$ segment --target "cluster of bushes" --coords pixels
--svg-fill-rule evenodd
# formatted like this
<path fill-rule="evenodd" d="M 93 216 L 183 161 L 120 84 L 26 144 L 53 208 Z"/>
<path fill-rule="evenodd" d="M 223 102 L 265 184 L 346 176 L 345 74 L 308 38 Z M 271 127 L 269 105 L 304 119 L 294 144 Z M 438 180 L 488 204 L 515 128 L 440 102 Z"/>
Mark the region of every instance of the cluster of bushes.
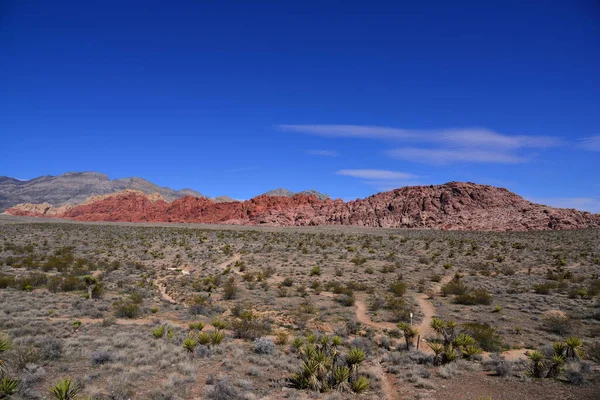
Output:
<path fill-rule="evenodd" d="M 341 338 L 337 336 L 332 337 L 322 336 L 319 344 L 314 342 L 313 337 L 307 339 L 307 343 L 303 344 L 301 339 L 295 341 L 295 347 L 303 364 L 300 370 L 292 375 L 290 379 L 292 386 L 299 389 L 308 389 L 322 393 L 334 390 L 341 392 L 349 392 L 362 393 L 370 387 L 369 379 L 364 375 L 360 374 L 360 364 L 366 359 L 366 354 L 361 348 L 353 347 L 345 355 L 340 351 L 343 343 Z"/>
<path fill-rule="evenodd" d="M 567 381 L 574 384 L 581 384 L 585 381 L 581 368 L 577 363 L 583 354 L 581 340 L 576 337 L 569 337 L 566 341 L 553 343 L 551 352 L 545 353 L 539 350 L 532 351 L 527 354 L 530 362 L 526 373 L 533 378 L 558 378 L 563 374 Z"/>
<path fill-rule="evenodd" d="M 492 303 L 493 298 L 490 293 L 483 289 L 475 289 L 470 287 L 463 282 L 460 275 L 456 274 L 451 281 L 442 286 L 441 291 L 444 296 L 455 295 L 454 302 L 458 304 L 469 305 L 488 305 Z"/>
<path fill-rule="evenodd" d="M 231 328 L 235 337 L 238 338 L 253 340 L 266 335 L 271 332 L 271 324 L 269 320 L 261 316 L 251 309 L 244 307 L 236 307 L 231 310 L 234 317 L 231 322 Z"/>
<path fill-rule="evenodd" d="M 142 313 L 143 296 L 138 292 L 133 292 L 125 297 L 121 297 L 113 303 L 113 305 L 115 312 L 115 316 L 119 318 L 135 318 L 139 317 Z"/>
<path fill-rule="evenodd" d="M 499 341 L 499 337 L 493 328 L 482 324 L 466 324 L 462 332 L 459 332 L 457 324 L 453 321 L 447 321 L 437 318 L 433 318 L 430 325 L 433 330 L 441 336 L 441 341 L 429 343 L 429 346 L 434 353 L 434 365 L 439 365 L 446 364 L 461 358 L 465 358 L 470 359 L 482 353 L 482 347 L 487 350 L 495 350 L 500 346 Z"/>

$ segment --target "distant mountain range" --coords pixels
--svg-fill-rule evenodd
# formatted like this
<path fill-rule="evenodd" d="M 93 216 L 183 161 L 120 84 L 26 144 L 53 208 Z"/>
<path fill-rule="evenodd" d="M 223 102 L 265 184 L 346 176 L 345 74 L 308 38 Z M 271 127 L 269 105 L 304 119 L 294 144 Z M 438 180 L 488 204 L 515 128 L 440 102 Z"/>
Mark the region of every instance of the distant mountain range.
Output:
<path fill-rule="evenodd" d="M 186 196 L 207 198 L 202 193 L 189 189 L 174 190 L 167 187 L 162 187 L 144 179 L 135 177 L 110 180 L 106 174 L 94 172 L 71 172 L 56 176 L 47 175 L 24 181 L 0 175 L 0 212 L 15 205 L 23 203 L 36 204 L 47 203 L 53 207 L 57 207 L 69 204 L 81 204 L 91 197 L 100 196 L 127 190 L 136 190 L 149 195 L 157 192 L 167 203 Z M 295 193 L 286 189 L 276 189 L 265 194 L 269 196 L 281 196 L 292 197 Z M 237 200 L 227 196 L 219 196 L 209 199 L 215 202 L 233 202 Z M 322 199 L 329 198 L 315 190 L 300 192 L 306 194 L 313 194 Z"/>
<path fill-rule="evenodd" d="M 277 189 L 245 201 L 219 202 L 200 196 L 187 196 L 188 192 L 176 191 L 166 188 L 159 188 L 170 197 L 164 197 L 159 190 L 148 186 L 149 182 L 138 179 L 107 181 L 121 183 L 136 182 L 135 188 L 89 197 L 79 204 L 65 203 L 93 191 L 94 186 L 81 186 L 78 191 L 75 184 L 66 185 L 64 176 L 59 181 L 64 186 L 54 187 L 41 177 L 45 185 L 38 192 L 30 190 L 41 199 L 51 199 L 64 202 L 56 207 L 48 201 L 15 205 L 5 211 L 10 215 L 61 218 L 82 221 L 165 222 L 284 226 L 349 225 L 369 227 L 496 231 L 566 230 L 573 229 L 600 228 L 600 215 L 572 209 L 555 208 L 533 203 L 505 189 L 471 183 L 455 182 L 438 185 L 405 187 L 348 202 L 324 198 L 315 193 L 293 193 L 284 189 Z M 21 185 L 10 178 L 1 178 L 0 185 Z M 97 173 L 94 178 L 106 185 L 107 177 Z M 74 176 L 81 185 L 83 174 L 67 175 L 67 181 Z M 66 194 L 61 192 L 65 187 L 69 190 Z"/>

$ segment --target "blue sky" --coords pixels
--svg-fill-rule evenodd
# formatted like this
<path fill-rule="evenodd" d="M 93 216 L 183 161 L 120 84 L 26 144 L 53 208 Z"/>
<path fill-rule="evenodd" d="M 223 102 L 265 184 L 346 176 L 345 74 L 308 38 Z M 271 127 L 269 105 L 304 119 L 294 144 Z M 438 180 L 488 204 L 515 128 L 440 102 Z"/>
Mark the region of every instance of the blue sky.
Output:
<path fill-rule="evenodd" d="M 137 176 L 174 188 L 190 187 L 211 196 L 226 194 L 241 200 L 280 186 L 297 191 L 311 188 L 348 200 L 405 185 L 468 181 L 505 187 L 531 200 L 600 212 L 600 7 L 596 1 L 425 1 L 421 2 L 283 1 L 23 1 L 0 1 L 0 174 L 24 179 L 70 171 L 100 171 L 114 178 Z"/>

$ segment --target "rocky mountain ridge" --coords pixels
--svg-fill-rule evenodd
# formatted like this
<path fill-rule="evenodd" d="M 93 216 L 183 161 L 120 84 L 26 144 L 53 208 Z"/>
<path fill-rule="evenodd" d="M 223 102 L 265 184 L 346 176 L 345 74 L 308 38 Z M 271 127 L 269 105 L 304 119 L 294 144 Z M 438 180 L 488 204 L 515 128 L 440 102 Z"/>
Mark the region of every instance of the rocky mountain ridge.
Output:
<path fill-rule="evenodd" d="M 471 183 L 451 182 L 443 185 L 405 187 L 345 203 L 341 200 L 321 199 L 314 195 L 297 194 L 291 197 L 261 195 L 246 201 L 217 203 L 206 198 L 187 196 L 170 202 L 163 198 L 151 197 L 138 191 L 124 191 L 66 209 L 47 208 L 24 204 L 7 209 L 8 214 L 62 218 L 84 221 L 169 222 L 215 223 L 228 224 L 286 226 L 349 225 L 372 227 L 497 231 L 560 230 L 592 228 L 600 228 L 600 215 L 571 209 L 560 209 L 532 203 L 505 189 Z"/>

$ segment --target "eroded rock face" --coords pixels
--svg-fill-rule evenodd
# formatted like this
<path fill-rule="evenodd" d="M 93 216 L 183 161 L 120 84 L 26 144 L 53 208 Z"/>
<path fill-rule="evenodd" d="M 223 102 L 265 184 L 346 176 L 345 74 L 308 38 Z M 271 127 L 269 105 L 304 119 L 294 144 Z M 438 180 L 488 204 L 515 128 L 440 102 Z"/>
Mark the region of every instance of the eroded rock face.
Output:
<path fill-rule="evenodd" d="M 452 182 L 443 185 L 406 187 L 345 203 L 340 200 L 320 199 L 316 196 L 299 194 L 289 197 L 259 196 L 247 201 L 217 203 L 205 198 L 187 196 L 170 203 L 161 198 L 134 191 L 127 191 L 87 201 L 83 204 L 64 209 L 55 209 L 47 204 L 39 205 L 20 205 L 7 210 L 8 214 L 67 218 L 80 221 L 173 222 L 217 223 L 232 224 L 287 226 L 333 225 L 352 225 L 370 227 L 388 227 L 458 230 L 513 231 L 600 228 L 600 215 L 569 209 L 558 209 L 532 203 L 505 189 L 470 183 Z"/>

